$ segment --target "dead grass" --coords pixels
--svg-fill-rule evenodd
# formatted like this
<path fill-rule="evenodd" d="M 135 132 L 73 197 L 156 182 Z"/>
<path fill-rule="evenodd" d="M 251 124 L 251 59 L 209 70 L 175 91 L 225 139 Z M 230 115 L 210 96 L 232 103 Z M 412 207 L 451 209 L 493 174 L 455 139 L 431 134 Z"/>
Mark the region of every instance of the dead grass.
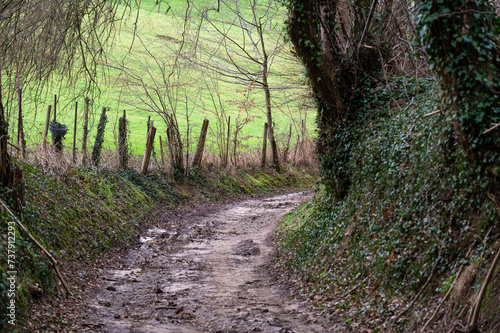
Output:
<path fill-rule="evenodd" d="M 73 156 L 71 147 L 64 147 L 63 152 L 57 152 L 49 145 L 45 147 L 42 145 L 32 145 L 27 147 L 25 162 L 41 166 L 49 173 L 56 174 L 63 174 L 73 167 L 82 165 L 82 159 L 83 155 L 81 151 L 76 152 L 75 164 L 73 161 Z M 316 156 L 314 144 L 314 140 L 310 138 L 306 138 L 290 148 L 289 152 L 280 151 L 280 160 L 283 165 L 290 165 L 296 167 L 311 167 L 317 170 L 319 166 Z M 228 171 L 234 168 L 255 170 L 261 167 L 262 151 L 260 148 L 255 150 L 240 151 L 235 154 L 230 154 L 226 168 Z M 171 173 L 172 169 L 170 165 L 170 160 L 168 155 L 162 157 L 157 146 L 150 159 L 149 169 L 151 172 L 160 171 Z M 119 156 L 116 151 L 106 150 L 102 150 L 99 167 L 112 169 L 119 168 Z M 207 149 L 203 156 L 202 163 L 202 167 L 215 167 L 220 168 L 223 164 L 218 152 Z M 142 161 L 142 156 L 136 155 L 129 156 L 128 167 L 137 171 L 141 171 Z M 271 150 L 267 149 L 266 166 L 272 166 L 268 163 L 272 162 Z M 12 147 L 11 154 L 19 159 L 22 158 L 16 149 Z M 91 150 L 87 154 L 87 160 L 86 165 L 91 166 Z M 194 154 L 189 154 L 189 165 L 191 165 Z"/>

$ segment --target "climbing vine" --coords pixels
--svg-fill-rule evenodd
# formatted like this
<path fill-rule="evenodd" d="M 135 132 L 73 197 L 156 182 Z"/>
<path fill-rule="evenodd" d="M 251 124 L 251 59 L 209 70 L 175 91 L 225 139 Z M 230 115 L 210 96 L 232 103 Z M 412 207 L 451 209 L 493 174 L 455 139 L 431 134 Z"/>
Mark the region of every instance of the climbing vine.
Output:
<path fill-rule="evenodd" d="M 102 145 L 104 141 L 104 133 L 107 120 L 106 112 L 107 108 L 105 107 L 102 111 L 98 125 L 96 137 L 92 153 L 92 164 L 97 167 L 99 166 L 100 160 L 101 155 Z"/>
<path fill-rule="evenodd" d="M 474 1 L 460 0 L 439 1 L 435 0 L 427 0 L 422 2 L 418 13 L 419 25 L 418 25 L 421 43 L 425 46 L 433 69 L 441 76 L 446 108 L 451 113 L 459 140 L 470 161 L 480 166 L 491 177 L 490 195 L 500 209 L 500 129 L 498 125 L 500 121 L 500 53 L 499 44 L 500 22 L 493 2 L 485 0 Z"/>

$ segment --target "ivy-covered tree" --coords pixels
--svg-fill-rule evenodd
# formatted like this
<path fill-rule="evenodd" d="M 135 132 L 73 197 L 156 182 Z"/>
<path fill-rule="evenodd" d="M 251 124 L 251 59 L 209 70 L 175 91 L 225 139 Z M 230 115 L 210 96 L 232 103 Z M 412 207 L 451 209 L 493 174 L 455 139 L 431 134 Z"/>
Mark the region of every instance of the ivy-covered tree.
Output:
<path fill-rule="evenodd" d="M 500 49 L 500 19 L 495 10 L 493 2 L 486 0 L 471 1 L 463 0 L 428 0 L 422 2 L 419 11 L 419 31 L 421 39 L 425 46 L 434 70 L 440 75 L 446 103 L 446 109 L 452 114 L 454 127 L 461 145 L 470 161 L 477 165 L 489 176 L 490 182 L 488 192 L 490 197 L 500 210 Z"/>
<path fill-rule="evenodd" d="M 342 197 L 346 194 L 350 184 L 349 172 L 346 167 L 349 159 L 352 142 L 366 120 L 358 105 L 363 93 L 360 88 L 378 82 L 387 82 L 387 75 L 389 60 L 394 52 L 397 38 L 405 36 L 405 30 L 399 27 L 405 14 L 400 4 L 390 0 L 379 3 L 375 0 L 358 0 L 351 2 L 345 2 L 334 0 L 289 0 L 287 4 L 289 11 L 288 34 L 294 46 L 295 51 L 302 61 L 306 69 L 310 83 L 314 90 L 319 106 L 317 119 L 319 131 L 317 148 L 322 166 L 322 176 L 328 190 L 338 197 Z"/>

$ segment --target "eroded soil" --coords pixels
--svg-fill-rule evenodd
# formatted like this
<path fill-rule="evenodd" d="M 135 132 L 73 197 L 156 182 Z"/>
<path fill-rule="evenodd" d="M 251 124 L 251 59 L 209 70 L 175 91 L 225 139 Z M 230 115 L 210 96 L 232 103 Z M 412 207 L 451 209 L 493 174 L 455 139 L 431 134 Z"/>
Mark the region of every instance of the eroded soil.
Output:
<path fill-rule="evenodd" d="M 288 290 L 273 278 L 273 251 L 272 242 L 273 232 L 280 218 L 308 197 L 308 193 L 296 193 L 264 199 L 253 199 L 238 203 L 199 209 L 174 216 L 167 214 L 158 218 L 155 226 L 142 235 L 136 247 L 129 250 L 119 266 L 105 272 L 96 294 L 86 300 L 82 317 L 81 330 L 87 332 L 280 332 L 308 333 L 333 331 L 333 327 L 313 315 L 303 303 L 290 298 Z"/>

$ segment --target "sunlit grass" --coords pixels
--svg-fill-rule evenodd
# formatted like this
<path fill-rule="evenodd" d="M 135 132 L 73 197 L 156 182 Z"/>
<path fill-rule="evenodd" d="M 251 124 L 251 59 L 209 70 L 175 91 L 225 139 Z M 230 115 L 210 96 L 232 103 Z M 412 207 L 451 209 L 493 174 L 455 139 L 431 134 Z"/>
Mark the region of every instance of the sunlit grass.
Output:
<path fill-rule="evenodd" d="M 131 147 L 134 153 L 141 153 L 144 147 L 148 116 L 154 121 L 158 134 L 165 138 L 166 125 L 144 100 L 149 103 L 144 90 L 132 76 L 139 77 L 148 85 L 162 84 L 162 74 L 169 74 L 175 53 L 181 43 L 187 3 L 183 1 L 160 2 L 160 13 L 156 1 L 148 0 L 141 2 L 139 11 L 131 10 L 126 14 L 126 19 L 117 24 L 117 32 L 106 62 L 99 72 L 100 94 L 96 94 L 91 101 L 89 125 L 89 146 L 91 147 L 102 107 L 108 108 L 108 122 L 106 130 L 104 148 L 115 149 L 118 119 L 126 109 L 129 125 Z M 301 65 L 290 53 L 288 45 L 283 48 L 275 59 L 271 69 L 269 80 L 272 90 L 272 100 L 275 126 L 278 138 L 283 137 L 288 133 L 289 124 L 293 124 L 293 140 L 300 131 L 300 124 L 303 119 L 310 131 L 314 126 L 314 112 L 311 101 L 301 97 L 308 92 L 306 86 L 292 81 L 300 81 Z M 40 143 L 43 131 L 47 104 L 53 104 L 53 95 L 58 94 L 57 120 L 70 128 L 64 144 L 73 145 L 74 103 L 78 101 L 77 135 L 77 147 L 81 147 L 84 96 L 78 94 L 88 82 L 76 80 L 72 85 L 66 85 L 64 73 L 58 73 L 42 92 L 25 91 L 23 100 L 25 131 L 29 144 Z M 193 64 L 182 73 L 182 87 L 178 92 L 175 107 L 181 132 L 195 144 L 204 117 L 210 120 L 211 134 L 215 134 L 217 114 L 221 112 L 219 101 L 212 95 L 213 87 L 206 71 Z M 245 97 L 244 91 L 250 87 L 218 80 L 221 103 L 226 115 L 231 117 L 231 133 L 236 122 L 242 123 L 247 117 L 253 119 L 239 132 L 240 149 L 260 147 L 265 119 L 264 91 L 254 84 Z M 194 49 L 193 42 L 197 43 L 197 49 L 215 49 L 220 38 L 208 25 L 202 26 L 196 34 L 201 13 L 218 2 L 198 0 L 188 13 L 191 19 L 185 32 L 185 49 Z M 215 21 L 219 29 L 228 30 L 228 24 L 223 21 L 233 14 L 210 11 L 208 15 Z M 283 21 L 278 21 L 265 33 L 270 40 L 279 35 Z M 242 40 L 242 33 L 233 27 L 228 31 L 228 35 L 235 40 Z M 252 106 L 245 109 L 237 106 L 246 98 L 253 100 Z M 155 58 L 163 62 L 164 68 L 158 67 Z M 246 63 L 246 67 L 256 69 L 256 64 Z M 16 103 L 10 103 L 12 111 Z M 12 117 L 14 126 L 18 121 Z M 216 139 L 208 137 L 209 143 Z M 168 5 L 172 6 L 166 15 Z"/>

